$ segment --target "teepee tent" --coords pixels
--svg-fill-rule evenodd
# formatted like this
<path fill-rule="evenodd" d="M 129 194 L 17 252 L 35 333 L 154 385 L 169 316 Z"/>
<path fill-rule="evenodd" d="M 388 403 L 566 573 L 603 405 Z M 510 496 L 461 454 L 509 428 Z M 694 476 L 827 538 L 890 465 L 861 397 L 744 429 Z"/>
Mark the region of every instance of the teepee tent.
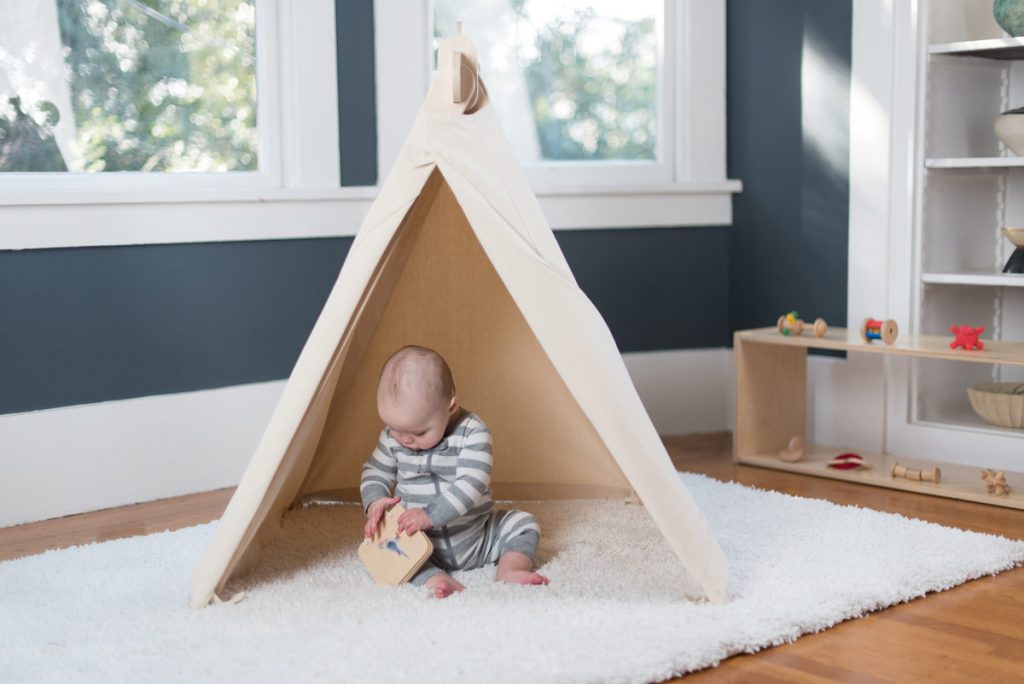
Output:
<path fill-rule="evenodd" d="M 577 285 L 500 128 L 478 75 L 475 51 L 470 40 L 457 35 L 441 43 L 437 74 L 398 160 L 358 232 L 337 281 L 301 353 L 262 438 L 193 578 L 192 606 L 202 608 L 222 592 L 229 579 L 257 562 L 260 552 L 280 533 L 282 516 L 291 505 L 317 494 L 357 501 L 361 465 L 373 450 L 381 425 L 376 414 L 375 391 L 379 370 L 390 353 L 409 343 L 435 348 L 452 366 L 460 402 L 484 418 L 494 435 L 495 463 L 491 481 L 496 498 L 582 498 L 638 496 L 680 560 L 713 602 L 726 599 L 727 563 L 704 518 L 682 484 L 634 388 L 605 322 Z"/>

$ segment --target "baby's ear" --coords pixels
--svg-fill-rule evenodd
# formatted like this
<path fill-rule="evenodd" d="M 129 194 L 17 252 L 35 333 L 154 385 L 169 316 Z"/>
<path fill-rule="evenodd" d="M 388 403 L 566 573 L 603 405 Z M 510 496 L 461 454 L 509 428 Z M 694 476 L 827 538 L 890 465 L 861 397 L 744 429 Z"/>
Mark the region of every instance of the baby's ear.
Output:
<path fill-rule="evenodd" d="M 448 410 L 449 414 L 453 414 L 458 411 L 459 405 L 457 395 L 453 395 L 449 405 Z"/>

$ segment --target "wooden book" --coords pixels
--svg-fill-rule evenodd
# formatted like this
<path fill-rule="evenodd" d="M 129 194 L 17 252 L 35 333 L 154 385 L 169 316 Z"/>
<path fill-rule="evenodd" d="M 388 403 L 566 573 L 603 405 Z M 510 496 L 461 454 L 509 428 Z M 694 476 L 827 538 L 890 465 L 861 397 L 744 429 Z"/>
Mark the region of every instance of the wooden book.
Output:
<path fill-rule="evenodd" d="M 369 539 L 365 538 L 358 548 L 358 555 L 377 584 L 397 585 L 409 581 L 429 558 L 433 550 L 432 541 L 421 531 L 411 536 L 397 532 L 397 523 L 399 516 L 406 510 L 400 505 L 396 505 L 385 513 L 376 535 Z"/>

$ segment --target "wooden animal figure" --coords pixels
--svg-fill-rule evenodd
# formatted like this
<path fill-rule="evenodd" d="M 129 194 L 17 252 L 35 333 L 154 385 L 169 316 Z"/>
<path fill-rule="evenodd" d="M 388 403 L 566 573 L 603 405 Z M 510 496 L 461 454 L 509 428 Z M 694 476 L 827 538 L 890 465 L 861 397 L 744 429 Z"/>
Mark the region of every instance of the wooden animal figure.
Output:
<path fill-rule="evenodd" d="M 787 462 L 797 462 L 803 459 L 805 446 L 803 438 L 794 435 L 789 442 L 786 448 L 780 450 L 779 455 L 780 460 Z"/>
<path fill-rule="evenodd" d="M 927 469 L 911 469 L 894 462 L 890 469 L 890 476 L 893 478 L 900 478 L 912 481 L 924 481 L 939 484 L 941 477 L 941 472 L 938 467 L 934 467 Z"/>
<path fill-rule="evenodd" d="M 952 325 L 951 332 L 955 335 L 955 339 L 950 343 L 950 348 L 953 349 L 960 347 L 966 350 L 984 350 L 984 343 L 979 339 L 979 335 L 985 331 L 984 326 L 973 327 L 964 325 L 962 326 Z"/>
<path fill-rule="evenodd" d="M 984 469 L 980 471 L 980 478 L 985 481 L 988 493 L 997 496 L 1005 496 L 1010 493 L 1011 488 L 1006 482 L 1005 472 L 997 472 L 990 469 Z"/>

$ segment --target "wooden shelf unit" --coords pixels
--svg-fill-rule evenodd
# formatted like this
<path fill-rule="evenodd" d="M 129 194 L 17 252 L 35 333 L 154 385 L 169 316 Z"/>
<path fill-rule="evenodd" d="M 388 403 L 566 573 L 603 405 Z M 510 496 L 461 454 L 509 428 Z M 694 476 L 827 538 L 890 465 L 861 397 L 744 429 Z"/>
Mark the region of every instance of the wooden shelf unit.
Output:
<path fill-rule="evenodd" d="M 791 463 L 780 460 L 777 455 L 795 435 L 807 441 L 807 349 L 812 348 L 856 353 L 885 354 L 965 362 L 1024 366 L 1024 343 L 985 340 L 985 351 L 970 351 L 948 348 L 952 336 L 920 335 L 901 335 L 894 345 L 886 345 L 880 341 L 865 343 L 857 331 L 831 327 L 822 339 L 811 335 L 785 336 L 771 327 L 735 332 L 734 339 L 736 374 L 736 424 L 734 434 L 734 460 L 742 464 L 1020 509 L 1024 509 L 1024 473 L 1007 473 L 1007 479 L 1014 491 L 1004 497 L 989 495 L 979 475 L 983 462 L 976 467 L 944 463 L 937 459 L 922 460 L 909 456 L 865 453 L 856 449 L 807 444 L 803 461 Z M 937 484 L 896 479 L 889 477 L 889 466 L 896 461 L 911 468 L 924 468 L 938 465 L 942 470 L 942 481 Z M 846 471 L 827 468 L 826 463 L 838 454 L 848 451 L 859 453 L 872 465 L 871 469 Z"/>

